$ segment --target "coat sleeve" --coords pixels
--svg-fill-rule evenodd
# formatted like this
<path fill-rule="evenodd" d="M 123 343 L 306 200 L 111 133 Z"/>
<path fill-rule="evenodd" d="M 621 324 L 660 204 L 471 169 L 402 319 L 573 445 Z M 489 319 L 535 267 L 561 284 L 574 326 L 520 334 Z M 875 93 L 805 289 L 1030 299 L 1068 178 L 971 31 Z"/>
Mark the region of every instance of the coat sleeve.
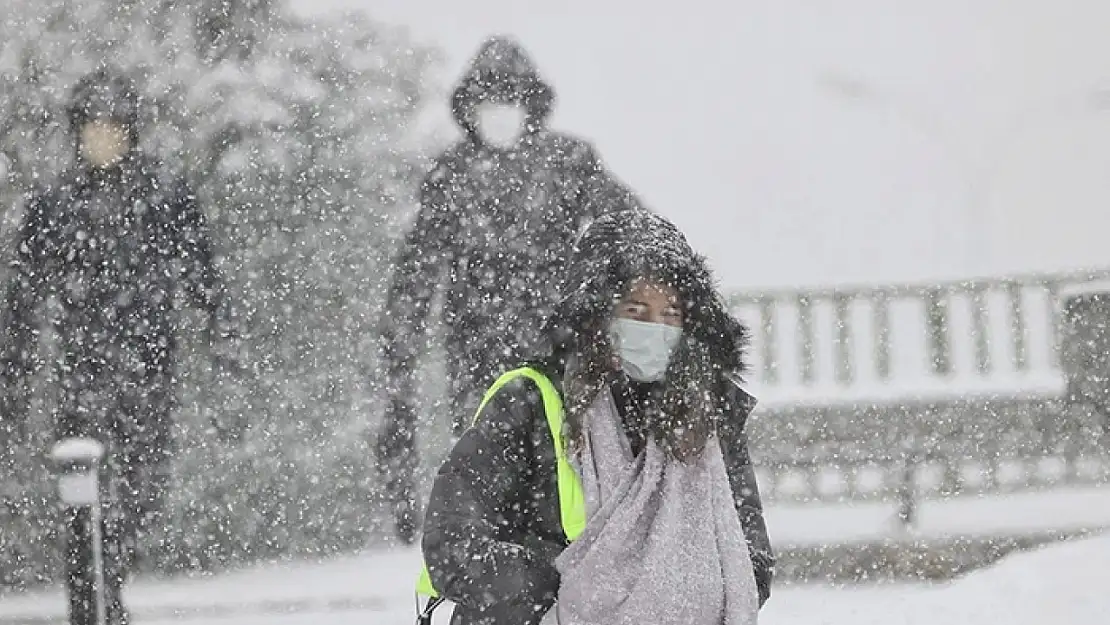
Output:
<path fill-rule="evenodd" d="M 761 607 L 770 596 L 775 561 L 763 513 L 763 508 L 752 460 L 750 455 L 748 439 L 745 427 L 747 419 L 755 405 L 755 398 L 729 380 L 730 405 L 728 412 L 732 417 L 728 422 L 722 425 L 721 434 L 727 470 L 732 488 L 735 504 L 745 531 L 759 591 Z"/>
<path fill-rule="evenodd" d="M 640 205 L 632 191 L 606 168 L 593 146 L 583 140 L 575 147 L 577 172 L 582 183 L 578 197 L 579 215 L 578 232 L 583 231 L 594 219 L 607 212 L 636 207 Z"/>
<path fill-rule="evenodd" d="M 22 377 L 34 369 L 34 356 L 38 334 L 37 310 L 46 296 L 51 272 L 49 265 L 55 240 L 55 230 L 51 227 L 47 213 L 47 200 L 41 196 L 30 198 L 20 230 L 16 252 L 10 268 L 5 297 L 6 316 L 0 358 L 7 376 Z"/>
<path fill-rule="evenodd" d="M 420 208 L 413 226 L 406 236 L 396 260 L 394 273 L 387 293 L 384 320 L 381 330 L 382 350 L 390 381 L 392 395 L 409 395 L 408 383 L 418 350 L 417 342 L 424 335 L 431 302 L 451 260 L 457 251 L 451 234 L 456 230 L 457 219 L 451 212 L 447 194 L 448 178 L 447 169 L 441 161 L 426 177 L 420 188 Z"/>
<path fill-rule="evenodd" d="M 425 520 L 423 552 L 433 584 L 446 597 L 472 613 L 542 615 L 554 603 L 560 581 L 553 561 L 565 546 L 541 540 L 508 536 L 513 516 L 528 505 L 530 476 L 536 463 L 531 436 L 540 406 L 538 395 L 525 382 L 515 382 L 504 388 L 486 407 L 479 421 L 462 436 L 441 468 L 435 480 Z"/>
<path fill-rule="evenodd" d="M 183 288 L 195 305 L 208 312 L 212 318 L 212 324 L 221 335 L 231 332 L 231 315 L 224 280 L 215 262 L 212 239 L 204 214 L 197 204 L 195 195 L 187 185 L 179 183 L 172 200 L 176 203 L 176 210 L 172 211 L 175 221 L 172 226 L 172 235 L 175 241 L 175 250 L 182 263 L 181 277 Z"/>
<path fill-rule="evenodd" d="M 30 377 L 38 366 L 36 351 L 39 328 L 37 312 L 46 297 L 50 279 L 54 278 L 51 263 L 54 253 L 56 231 L 50 227 L 46 199 L 40 196 L 30 199 L 18 237 L 18 245 L 12 262 L 4 295 L 3 335 L 0 339 L 0 372 L 3 384 L 0 388 L 0 433 L 9 437 L 8 444 L 25 436 L 26 420 L 29 412 L 31 396 Z"/>

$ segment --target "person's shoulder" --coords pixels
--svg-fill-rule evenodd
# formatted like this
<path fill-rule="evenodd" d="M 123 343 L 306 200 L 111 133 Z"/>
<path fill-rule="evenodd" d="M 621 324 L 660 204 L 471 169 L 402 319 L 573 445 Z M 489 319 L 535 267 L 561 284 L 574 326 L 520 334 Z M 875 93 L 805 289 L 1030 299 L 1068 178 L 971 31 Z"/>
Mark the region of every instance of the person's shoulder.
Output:
<path fill-rule="evenodd" d="M 498 389 L 495 395 L 506 403 L 512 405 L 519 404 L 534 405 L 541 400 L 542 393 L 538 386 L 532 379 L 524 377 L 518 377 L 506 383 Z"/>
<path fill-rule="evenodd" d="M 540 380 L 545 380 L 551 383 L 556 393 L 561 393 L 559 377 L 544 363 L 530 363 L 513 371 L 517 372 L 508 380 L 501 380 L 499 386 L 490 398 L 490 404 L 495 404 L 501 412 L 506 412 L 505 418 L 512 423 L 520 425 L 530 424 L 536 419 L 544 416 L 543 408 L 544 404 L 543 391 Z"/>
<path fill-rule="evenodd" d="M 76 193 L 81 181 L 77 170 L 69 169 L 47 181 L 38 182 L 23 195 L 23 207 L 24 219 L 49 219 L 61 210 L 60 205 L 64 197 L 73 197 Z"/>
<path fill-rule="evenodd" d="M 143 202 L 164 211 L 168 207 L 194 198 L 194 193 L 185 176 L 167 165 L 160 159 L 142 152 L 133 155 L 130 167 L 138 196 Z"/>
<path fill-rule="evenodd" d="M 558 382 L 542 367 L 535 364 L 530 364 L 505 374 L 513 376 L 502 383 L 496 394 L 501 395 L 511 402 L 521 402 L 532 404 L 542 401 L 542 388 L 537 378 L 550 381 L 558 392 Z"/>
<path fill-rule="evenodd" d="M 431 164 L 428 170 L 430 176 L 437 174 L 444 175 L 450 172 L 465 168 L 473 158 L 477 151 L 474 142 L 464 139 L 456 140 L 431 160 Z"/>
<path fill-rule="evenodd" d="M 427 163 L 426 168 L 422 181 L 422 185 L 425 190 L 448 185 L 458 169 L 465 164 L 467 158 L 460 144 L 456 143 L 450 146 Z"/>
<path fill-rule="evenodd" d="M 56 203 L 59 193 L 60 181 L 52 184 L 38 184 L 25 192 L 22 196 L 22 207 L 25 215 L 38 214 L 42 214 L 48 211 L 51 206 Z"/>
<path fill-rule="evenodd" d="M 561 131 L 546 130 L 541 133 L 540 138 L 548 148 L 555 151 L 569 160 L 575 162 L 591 162 L 597 159 L 597 154 L 594 145 L 588 140 L 573 134 Z"/>
<path fill-rule="evenodd" d="M 172 201 L 191 200 L 195 198 L 195 192 L 192 186 L 184 175 L 168 166 L 160 160 L 142 155 L 140 167 L 147 179 L 152 183 L 155 191 L 159 191 Z"/>

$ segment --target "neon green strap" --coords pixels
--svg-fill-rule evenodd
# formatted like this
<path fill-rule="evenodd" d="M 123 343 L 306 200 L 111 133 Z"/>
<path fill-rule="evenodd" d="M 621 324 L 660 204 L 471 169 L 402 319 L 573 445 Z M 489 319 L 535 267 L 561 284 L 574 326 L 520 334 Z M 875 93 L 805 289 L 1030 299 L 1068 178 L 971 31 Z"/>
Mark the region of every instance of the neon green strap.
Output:
<path fill-rule="evenodd" d="M 560 519 L 563 531 L 568 540 L 572 541 L 579 537 L 586 526 L 586 509 L 584 492 L 578 475 L 567 457 L 562 433 L 564 409 L 559 391 L 547 376 L 533 368 L 525 367 L 510 371 L 500 376 L 486 392 L 474 417 L 475 424 L 486 406 L 503 387 L 521 377 L 526 377 L 536 384 L 540 391 L 546 418 L 553 442 L 556 460 L 557 484 L 560 509 Z M 428 570 L 425 564 L 417 583 L 418 594 L 436 598 L 439 594 L 432 585 Z"/>

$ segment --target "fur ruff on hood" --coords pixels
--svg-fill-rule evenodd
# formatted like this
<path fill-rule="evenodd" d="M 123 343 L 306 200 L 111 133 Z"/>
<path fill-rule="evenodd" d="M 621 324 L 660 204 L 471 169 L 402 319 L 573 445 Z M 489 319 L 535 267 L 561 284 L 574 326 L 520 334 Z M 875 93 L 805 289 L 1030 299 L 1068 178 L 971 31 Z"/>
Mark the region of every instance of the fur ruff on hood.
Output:
<path fill-rule="evenodd" d="M 665 218 L 646 210 L 632 209 L 605 214 L 594 221 L 578 240 L 569 267 L 564 293 L 549 324 L 549 330 L 556 345 L 565 345 L 573 339 L 574 329 L 607 322 L 614 304 L 637 278 L 656 279 L 675 288 L 684 304 L 684 343 L 695 341 L 704 347 L 713 366 L 726 375 L 738 377 L 748 370 L 745 354 L 751 336 L 748 328 L 730 314 L 705 258 L 693 250 L 682 233 Z M 682 362 L 682 353 L 691 347 L 680 343 L 675 360 Z"/>

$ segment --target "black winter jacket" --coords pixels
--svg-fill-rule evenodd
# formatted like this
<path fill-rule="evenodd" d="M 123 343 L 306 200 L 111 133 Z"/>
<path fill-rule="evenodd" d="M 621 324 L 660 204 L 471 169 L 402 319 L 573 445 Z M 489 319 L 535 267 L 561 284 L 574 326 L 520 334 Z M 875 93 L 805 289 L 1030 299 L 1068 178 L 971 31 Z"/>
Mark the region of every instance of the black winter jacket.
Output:
<path fill-rule="evenodd" d="M 539 391 L 531 381 L 522 378 L 507 385 L 492 399 L 478 420 L 461 438 L 437 474 L 426 516 L 422 549 L 434 586 L 448 599 L 456 603 L 453 625 L 515 625 L 539 623 L 558 595 L 559 579 L 553 560 L 568 545 L 561 528 L 554 449 Z M 733 416 L 723 424 L 719 433 L 736 504 L 750 547 L 761 603 L 769 597 L 774 562 L 744 427 L 755 401 L 731 381 L 726 381 L 727 412 Z M 559 385 L 559 377 L 553 367 L 539 367 Z"/>
<path fill-rule="evenodd" d="M 159 163 L 133 151 L 119 167 L 104 171 L 78 168 L 63 175 L 57 184 L 32 196 L 27 206 L 7 287 L 0 355 L 3 376 L 9 386 L 25 377 L 36 365 L 34 357 L 46 300 L 55 301 L 50 319 L 59 343 L 60 360 L 57 369 L 63 394 L 59 425 L 62 436 L 108 429 L 113 438 L 164 442 L 169 435 L 168 404 L 138 409 L 128 408 L 153 395 L 152 386 L 166 387 L 173 373 L 176 326 L 175 300 L 179 292 L 210 313 L 214 330 L 222 334 L 231 330 L 224 283 L 214 263 L 212 245 L 203 216 L 185 182 L 167 175 Z M 6 398 L 10 412 L 4 419 L 21 419 L 25 402 Z M 82 397 L 94 395 L 100 399 L 92 403 Z M 133 418 L 142 423 L 122 423 Z"/>
<path fill-rule="evenodd" d="M 595 217 L 614 208 L 627 208 L 634 200 L 630 191 L 607 171 L 588 141 L 548 128 L 547 123 L 555 92 L 539 75 L 525 51 L 513 40 L 494 38 L 481 49 L 452 96 L 452 113 L 465 137 L 440 155 L 420 188 L 420 211 L 400 250 L 386 303 L 383 344 L 392 398 L 412 397 L 412 371 L 423 340 L 432 300 L 441 286 L 445 286 L 444 312 L 446 352 L 451 354 L 447 375 L 457 387 L 482 387 L 502 368 L 535 352 L 541 329 L 560 293 L 560 283 L 576 236 Z M 484 144 L 475 126 L 474 112 L 479 103 L 515 102 L 528 108 L 527 132 L 516 148 L 500 149 Z"/>

